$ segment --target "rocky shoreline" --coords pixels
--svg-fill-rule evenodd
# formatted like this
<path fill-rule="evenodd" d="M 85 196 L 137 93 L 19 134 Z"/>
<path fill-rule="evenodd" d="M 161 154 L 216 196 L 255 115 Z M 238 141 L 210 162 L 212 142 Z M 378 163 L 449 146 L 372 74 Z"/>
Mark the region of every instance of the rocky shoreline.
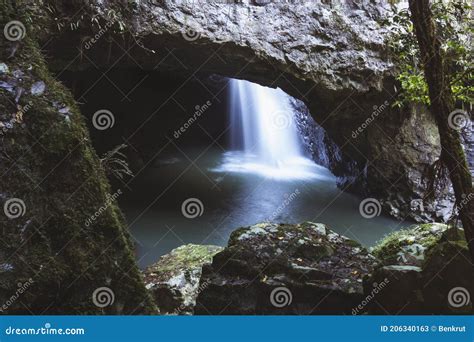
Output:
<path fill-rule="evenodd" d="M 263 223 L 237 229 L 231 236 L 227 247 L 188 245 L 179 247 L 163 257 L 144 271 L 145 283 L 163 314 L 205 315 L 232 314 L 262 315 L 361 314 L 463 314 L 474 313 L 470 299 L 453 295 L 453 290 L 463 289 L 462 294 L 474 293 L 474 276 L 462 230 L 450 228 L 446 225 L 439 223 L 415 225 L 409 229 L 392 233 L 368 250 L 355 241 L 334 232 L 322 223 L 305 222 L 300 224 L 277 224 Z M 165 271 L 174 264 L 172 272 Z"/>

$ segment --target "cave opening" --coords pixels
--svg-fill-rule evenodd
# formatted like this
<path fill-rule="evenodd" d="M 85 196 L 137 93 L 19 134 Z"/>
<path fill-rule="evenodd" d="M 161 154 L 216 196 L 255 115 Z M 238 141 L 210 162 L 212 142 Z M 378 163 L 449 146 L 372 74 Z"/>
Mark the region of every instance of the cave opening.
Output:
<path fill-rule="evenodd" d="M 65 71 L 61 76 L 62 81 L 72 90 L 87 120 L 94 147 L 102 160 L 113 187 L 113 197 L 117 199 L 126 218 L 136 249 L 137 263 L 143 268 L 157 261 L 159 257 L 179 246 L 190 243 L 225 246 L 232 232 L 238 228 L 262 222 L 295 223 L 306 221 L 322 222 L 329 225 L 337 232 L 369 246 L 388 233 L 406 225 L 382 215 L 369 220 L 361 216 L 359 209 L 360 197 L 338 190 L 336 178 L 327 167 L 328 148 L 324 130 L 313 120 L 304 104 L 279 89 L 270 88 L 243 80 L 230 79 L 213 74 L 188 75 L 177 72 L 152 72 L 134 69 L 117 68 L 110 70 Z"/>

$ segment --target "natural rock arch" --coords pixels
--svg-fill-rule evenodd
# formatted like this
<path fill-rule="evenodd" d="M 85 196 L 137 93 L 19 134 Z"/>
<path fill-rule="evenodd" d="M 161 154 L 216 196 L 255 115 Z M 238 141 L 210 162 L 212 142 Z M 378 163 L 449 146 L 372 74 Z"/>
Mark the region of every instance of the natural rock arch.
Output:
<path fill-rule="evenodd" d="M 347 2 L 337 4 L 317 2 L 267 4 L 257 6 L 247 1 L 229 4 L 217 2 L 181 1 L 141 1 L 127 7 L 119 6 L 112 3 L 89 5 L 91 11 L 99 18 L 102 28 L 91 29 L 91 25 L 81 26 L 79 30 L 61 33 L 54 41 L 48 43 L 46 49 L 53 58 L 51 65 L 57 70 L 86 68 L 92 66 L 102 68 L 138 67 L 147 70 L 162 70 L 188 73 L 191 77 L 198 73 L 214 73 L 229 77 L 245 79 L 268 86 L 279 87 L 294 97 L 304 101 L 315 119 L 343 152 L 344 160 L 334 156 L 330 167 L 338 177 L 342 189 L 376 197 L 382 202 L 385 210 L 400 218 L 409 217 L 419 220 L 442 219 L 450 209 L 449 200 L 442 205 L 433 200 L 423 200 L 427 189 L 423 181 L 426 168 L 435 161 L 439 153 L 439 140 L 435 124 L 424 108 L 403 109 L 391 108 L 394 101 L 394 68 L 387 55 L 384 29 L 378 23 L 388 9 L 383 6 L 367 3 L 363 5 Z M 125 28 L 128 34 L 117 34 L 114 30 L 118 24 Z M 66 13 L 74 13 L 75 9 L 61 8 Z"/>

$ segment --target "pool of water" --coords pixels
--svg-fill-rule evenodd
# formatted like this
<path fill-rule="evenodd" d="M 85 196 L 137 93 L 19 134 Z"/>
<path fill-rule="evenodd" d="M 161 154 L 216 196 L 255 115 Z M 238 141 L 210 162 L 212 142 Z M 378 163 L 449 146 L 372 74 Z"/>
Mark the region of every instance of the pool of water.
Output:
<path fill-rule="evenodd" d="M 401 222 L 382 216 L 369 219 L 362 217 L 359 211 L 360 198 L 350 194 L 341 192 L 336 186 L 335 177 L 326 169 L 316 165 L 308 165 L 311 176 L 297 177 L 281 177 L 252 170 L 255 165 L 237 153 L 226 152 L 218 146 L 187 149 L 183 149 L 170 143 L 153 164 L 136 173 L 136 177 L 125 187 L 121 187 L 123 194 L 118 198 L 126 216 L 133 239 L 136 244 L 136 253 L 140 267 L 145 267 L 158 260 L 160 256 L 179 246 L 187 243 L 225 245 L 232 231 L 240 227 L 266 221 L 281 223 L 298 223 L 304 221 L 311 221 L 325 223 L 333 230 L 358 241 L 367 246 L 372 245 L 387 233 L 408 226 L 409 222 Z"/>

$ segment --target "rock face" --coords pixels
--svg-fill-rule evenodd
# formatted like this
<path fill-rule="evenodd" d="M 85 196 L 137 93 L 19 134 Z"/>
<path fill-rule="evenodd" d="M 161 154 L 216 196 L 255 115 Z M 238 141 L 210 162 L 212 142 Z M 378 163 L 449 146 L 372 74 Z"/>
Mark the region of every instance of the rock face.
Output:
<path fill-rule="evenodd" d="M 378 257 L 379 263 L 370 276 L 364 279 L 364 288 L 366 296 L 370 298 L 367 307 L 370 313 L 381 314 L 470 314 L 474 313 L 472 298 L 474 294 L 474 268 L 467 247 L 462 230 L 450 228 L 442 224 L 423 224 L 408 230 L 399 231 L 385 238 L 373 251 L 374 255 Z M 384 288 L 375 294 L 373 292 L 373 283 L 385 283 Z"/>
<path fill-rule="evenodd" d="M 144 273 L 145 286 L 151 293 L 162 314 L 179 314 L 184 315 L 193 313 L 198 293 L 204 289 L 205 284 L 199 285 L 203 265 L 207 265 L 211 262 L 214 255 L 223 249 L 217 246 L 207 246 L 188 244 L 177 248 L 173 250 L 168 254 L 161 257 L 159 261 L 146 269 Z"/>
<path fill-rule="evenodd" d="M 322 224 L 306 222 L 298 225 L 280 224 L 260 224 L 236 230 L 231 237 L 227 248 L 214 256 L 212 263 L 203 267 L 201 285 L 206 284 L 205 288 L 199 293 L 195 310 L 195 314 L 338 314 L 349 313 L 362 299 L 362 277 L 371 272 L 375 259 L 356 242 L 335 233 Z"/>
<path fill-rule="evenodd" d="M 295 113 L 295 121 L 303 143 L 312 158 L 316 163 L 329 169 L 337 178 L 337 183 L 340 188 L 357 193 L 365 193 L 367 188 L 367 182 L 358 176 L 357 163 L 352 159 L 347 157 L 324 129 L 318 124 L 314 120 L 305 104 L 301 101 L 294 98 L 290 97 L 290 101 Z"/>
<path fill-rule="evenodd" d="M 0 312 L 11 314 L 148 314 L 156 312 L 156 308 L 145 288 L 137 268 L 124 218 L 115 200 L 111 200 L 110 187 L 99 160 L 92 147 L 83 118 L 70 92 L 49 73 L 28 21 L 31 9 L 22 8 L 27 4 L 8 1 L 0 5 L 0 26 L 21 21 L 26 25 L 23 38 L 20 25 L 11 31 L 17 34 L 16 40 L 0 39 L 0 164 L 0 204 L 2 208 L 0 218 Z M 94 224 L 87 224 L 93 216 Z"/>
<path fill-rule="evenodd" d="M 59 71 L 64 69 L 79 70 L 90 67 L 135 68 L 185 73 L 191 80 L 196 73 L 215 74 L 254 81 L 267 86 L 279 87 L 306 104 L 315 120 L 324 130 L 331 145 L 328 150 L 336 151 L 329 164 L 333 172 L 338 175 L 341 188 L 378 198 L 386 211 L 399 218 L 407 217 L 420 221 L 445 219 L 452 207 L 452 199 L 448 190 L 443 191 L 439 200 L 432 200 L 419 203 L 428 190 L 424 180 L 428 167 L 439 157 L 439 139 L 433 118 L 426 111 L 413 108 L 396 109 L 391 106 L 394 100 L 394 69 L 387 55 L 386 30 L 377 23 L 387 15 L 387 9 L 381 2 L 340 2 L 337 6 L 325 1 L 290 3 L 266 1 L 206 2 L 182 1 L 135 1 L 121 2 L 96 0 L 81 4 L 54 4 L 59 17 L 73 16 L 83 5 L 87 8 L 86 15 L 76 23 L 77 27 L 73 32 L 64 29 L 51 41 L 50 36 L 44 37 L 52 67 Z M 43 19 L 43 25 L 53 31 L 57 25 L 56 21 Z M 90 22 L 101 22 L 100 27 Z M 79 57 L 77 47 L 82 46 Z"/>
<path fill-rule="evenodd" d="M 429 113 L 423 106 L 412 106 L 411 115 L 396 123 L 387 122 L 382 128 L 370 132 L 370 141 L 383 141 L 384 143 L 372 145 L 378 159 L 367 166 L 368 186 L 373 193 L 378 193 L 385 211 L 396 217 L 401 218 L 409 217 L 418 222 L 448 221 L 452 213 L 454 198 L 449 182 L 446 186 L 436 186 L 435 191 L 435 196 L 426 196 L 428 188 L 430 168 L 441 152 L 438 130 Z M 385 180 L 379 180 L 382 175 L 388 179 L 395 180 L 388 187 Z M 394 168 L 393 160 L 397 160 L 397 167 Z"/>

